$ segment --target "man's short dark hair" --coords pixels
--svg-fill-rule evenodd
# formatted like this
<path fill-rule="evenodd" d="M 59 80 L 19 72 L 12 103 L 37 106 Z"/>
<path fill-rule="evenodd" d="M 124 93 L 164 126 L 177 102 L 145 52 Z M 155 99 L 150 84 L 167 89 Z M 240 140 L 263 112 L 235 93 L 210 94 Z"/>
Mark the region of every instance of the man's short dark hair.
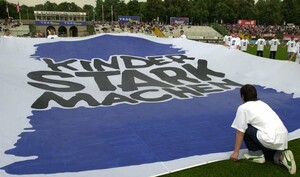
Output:
<path fill-rule="evenodd" d="M 245 102 L 250 101 L 254 101 L 258 100 L 257 97 L 257 93 L 256 89 L 253 85 L 247 84 L 243 86 L 242 87 L 240 90 L 240 94 L 244 101 Z"/>

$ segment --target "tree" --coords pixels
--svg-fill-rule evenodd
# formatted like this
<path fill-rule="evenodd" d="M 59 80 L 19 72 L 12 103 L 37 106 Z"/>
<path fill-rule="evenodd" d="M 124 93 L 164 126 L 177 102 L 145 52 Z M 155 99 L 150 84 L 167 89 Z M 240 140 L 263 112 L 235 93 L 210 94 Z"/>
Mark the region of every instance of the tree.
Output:
<path fill-rule="evenodd" d="M 148 21 L 152 21 L 158 17 L 160 18 L 158 19 L 163 19 L 161 18 L 165 16 L 163 15 L 165 10 L 164 5 L 162 1 L 163 0 L 147 0 L 146 5 L 146 11 L 144 12 L 146 19 L 144 20 Z"/>
<path fill-rule="evenodd" d="M 218 14 L 217 4 L 220 2 L 222 2 L 222 0 L 205 0 L 206 4 L 207 4 L 208 10 L 210 13 L 209 20 L 208 18 L 209 22 L 216 22 L 218 18 L 217 15 L 218 17 L 217 12 Z"/>
<path fill-rule="evenodd" d="M 42 4 L 38 4 L 34 6 L 34 10 L 37 11 L 44 11 L 44 5 Z"/>
<path fill-rule="evenodd" d="M 229 23 L 233 23 L 234 19 L 232 19 L 231 15 L 230 17 L 231 12 L 231 8 L 224 2 L 220 2 L 216 4 L 216 8 L 215 12 L 216 16 L 216 20 L 220 21 L 218 22 Z"/>
<path fill-rule="evenodd" d="M 267 14 L 265 13 L 266 7 L 267 9 L 267 4 L 265 0 L 258 0 L 257 4 L 256 2 L 257 14 L 257 24 L 266 24 L 266 20 L 267 22 L 266 18 L 268 18 Z"/>
<path fill-rule="evenodd" d="M 258 0 L 258 3 L 257 1 L 256 5 L 258 11 L 258 15 L 259 23 L 261 24 L 268 25 L 272 25 L 281 24 L 282 20 L 281 9 L 281 4 L 280 0 Z"/>
<path fill-rule="evenodd" d="M 75 12 L 84 11 L 80 8 L 82 7 L 77 6 L 74 2 L 70 3 L 66 2 L 62 2 L 64 3 L 60 3 L 57 7 L 57 10 L 55 11 L 62 11 L 71 12 Z"/>
<path fill-rule="evenodd" d="M 97 19 L 101 19 L 102 21 L 102 13 L 104 16 L 104 20 L 107 21 L 115 20 L 116 19 L 118 15 L 123 14 L 123 12 L 126 12 L 126 5 L 124 2 L 124 0 L 104 0 L 106 1 L 100 0 L 96 0 L 96 8 L 95 8 Z M 112 19 L 113 15 L 116 18 Z M 102 10 L 103 8 L 103 12 Z"/>
<path fill-rule="evenodd" d="M 228 15 L 228 19 L 226 19 L 226 22 L 232 23 L 236 24 L 238 19 L 237 18 L 237 12 L 238 12 L 240 7 L 238 6 L 238 2 L 241 0 L 229 0 L 225 1 L 225 3 L 230 10 L 228 10 L 227 15 Z"/>
<path fill-rule="evenodd" d="M 96 18 L 95 21 L 97 19 L 98 20 L 102 20 L 102 13 L 105 13 L 103 12 L 102 11 L 102 6 L 104 2 L 102 1 L 104 0 L 96 0 L 95 14 Z"/>
<path fill-rule="evenodd" d="M 130 0 L 127 5 L 127 10 L 128 8 L 127 13 L 127 15 L 132 16 L 139 16 L 141 11 L 140 10 L 140 5 L 138 1 L 139 0 Z"/>
<path fill-rule="evenodd" d="M 127 6 L 124 1 L 125 0 L 119 1 L 121 0 L 114 0 L 116 1 L 112 4 L 113 6 L 113 13 L 114 21 L 117 21 L 118 20 L 118 16 L 121 15 L 127 15 Z M 111 16 L 111 13 L 110 14 Z"/>
<path fill-rule="evenodd" d="M 283 21 L 285 21 L 287 23 L 296 23 L 296 18 L 295 14 L 297 13 L 297 8 L 296 4 L 294 0 L 283 0 L 282 4 L 281 13 L 283 17 Z"/>
<path fill-rule="evenodd" d="M 205 0 L 194 0 L 190 2 L 192 3 L 191 4 L 190 13 L 189 15 L 191 19 L 190 18 L 191 23 L 196 24 L 201 24 L 208 21 L 209 12 L 208 10 L 208 6 Z"/>
<path fill-rule="evenodd" d="M 236 11 L 237 15 L 237 19 L 240 20 L 238 19 L 249 20 L 256 20 L 257 14 L 256 8 L 255 5 L 255 1 L 253 0 L 238 0 L 237 3 L 238 10 Z"/>
<path fill-rule="evenodd" d="M 56 10 L 58 5 L 55 3 L 51 3 L 50 1 L 46 1 L 44 4 L 44 10 L 47 11 L 55 11 Z"/>
<path fill-rule="evenodd" d="M 280 25 L 282 22 L 281 5 L 281 1 L 279 0 L 267 0 L 267 7 L 265 16 L 269 17 L 266 20 L 266 24 L 271 25 Z"/>
<path fill-rule="evenodd" d="M 29 7 L 25 5 L 21 5 L 20 10 L 21 15 L 22 19 L 26 19 L 27 20 L 31 19 L 35 19 L 34 15 L 34 11 L 33 8 L 35 7 Z"/>
<path fill-rule="evenodd" d="M 87 4 L 83 6 L 83 11 L 86 12 L 87 16 L 87 20 L 89 21 L 94 20 L 94 7 L 91 5 L 87 5 Z"/>
<path fill-rule="evenodd" d="M 0 19 L 4 19 L 7 18 L 6 9 L 6 2 L 4 0 L 0 0 L 0 13 L 1 11 L 0 15 Z"/>

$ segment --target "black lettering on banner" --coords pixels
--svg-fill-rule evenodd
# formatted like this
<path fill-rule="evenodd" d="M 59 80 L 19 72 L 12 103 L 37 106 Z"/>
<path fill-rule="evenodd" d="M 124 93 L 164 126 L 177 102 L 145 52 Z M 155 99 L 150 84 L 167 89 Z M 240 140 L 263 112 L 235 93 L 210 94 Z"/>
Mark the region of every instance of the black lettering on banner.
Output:
<path fill-rule="evenodd" d="M 89 61 L 82 60 L 80 61 L 82 68 L 83 66 L 83 70 L 84 69 L 87 71 L 94 71 L 92 67 L 91 66 L 91 62 Z"/>
<path fill-rule="evenodd" d="M 116 90 L 116 86 L 113 85 L 110 81 L 108 77 L 111 76 L 115 75 L 119 75 L 121 73 L 118 71 L 106 71 L 104 72 L 76 72 L 75 75 L 81 77 L 93 77 L 96 83 L 97 84 L 100 91 L 114 91 Z"/>
<path fill-rule="evenodd" d="M 147 57 L 149 60 L 149 62 L 154 64 L 155 65 L 159 66 L 167 64 L 172 63 L 171 61 L 165 61 L 164 57 L 162 56 L 155 56 L 153 57 Z"/>
<path fill-rule="evenodd" d="M 173 98 L 178 98 L 183 99 L 202 96 L 212 93 L 219 93 L 242 85 L 233 81 L 224 78 L 226 74 L 208 69 L 208 64 L 206 60 L 202 59 L 197 60 L 198 67 L 191 65 L 189 60 L 195 60 L 195 58 L 181 55 L 150 56 L 146 58 L 131 56 L 111 56 L 110 61 L 105 61 L 97 57 L 91 61 L 74 59 L 71 59 L 55 63 L 53 59 L 44 57 L 44 61 L 52 71 L 35 71 L 31 72 L 27 75 L 32 81 L 28 82 L 29 85 L 46 91 L 31 105 L 35 109 L 44 109 L 48 108 L 51 101 L 55 102 L 60 106 L 69 108 L 74 107 L 81 101 L 85 102 L 89 106 L 108 106 L 122 103 L 135 104 L 142 102 L 160 102 L 170 100 Z M 85 89 L 85 84 L 74 81 L 75 77 L 80 78 L 90 78 L 94 80 L 100 92 L 101 93 L 77 93 Z M 72 97 L 67 99 L 63 96 L 57 94 L 54 92 L 73 92 Z M 173 62 L 182 63 L 181 68 L 170 64 Z M 124 63 L 124 68 L 119 66 L 120 61 Z M 221 78 L 217 81 L 211 79 L 216 77 Z M 169 65 L 165 67 L 162 65 Z"/>
<path fill-rule="evenodd" d="M 105 69 L 101 66 L 109 67 L 107 68 L 112 68 L 118 70 L 116 69 L 120 69 L 119 66 L 119 64 L 116 56 L 112 56 L 114 57 L 111 57 L 111 63 L 108 63 L 103 61 L 99 59 L 94 59 L 94 66 L 96 70 L 97 68 L 97 71 L 105 71 Z"/>
<path fill-rule="evenodd" d="M 212 79 L 206 75 L 209 75 L 219 77 L 221 78 L 225 76 L 225 74 L 223 73 L 213 71 L 207 68 L 207 62 L 208 61 L 199 59 L 198 62 L 198 67 L 196 68 L 190 64 L 187 64 L 183 65 L 183 69 L 184 68 L 196 77 L 203 81 L 208 81 Z"/>
<path fill-rule="evenodd" d="M 158 97 L 156 96 L 157 97 L 147 98 L 141 96 L 145 93 L 152 92 L 157 92 L 160 90 L 154 89 L 148 89 L 150 90 L 146 90 L 138 91 L 130 95 L 133 98 L 140 101 L 153 102 L 165 101 L 171 99 L 172 97 L 172 95 L 166 94 L 163 95 Z M 153 94 L 150 96 L 154 96 L 154 94 Z"/>
<path fill-rule="evenodd" d="M 136 68 L 134 69 L 141 68 L 145 68 L 150 66 L 154 64 L 151 64 L 149 61 L 149 60 L 142 58 L 130 56 L 120 56 L 120 58 L 122 58 L 126 68 L 131 69 Z M 133 61 L 137 61 L 138 62 L 142 64 L 133 64 Z"/>
<path fill-rule="evenodd" d="M 211 82 L 207 82 L 213 85 L 217 86 L 224 89 L 229 89 L 231 88 L 226 86 L 230 86 L 241 87 L 242 85 L 238 83 L 232 81 L 228 79 L 223 79 L 222 81 L 226 82 L 224 83 Z"/>
<path fill-rule="evenodd" d="M 62 61 L 63 62 L 58 62 L 54 63 L 54 61 L 52 59 L 48 58 L 44 58 L 43 60 L 46 64 L 47 62 L 48 67 L 52 69 L 54 71 L 62 71 L 58 68 L 61 67 L 74 71 L 77 71 L 77 69 L 73 67 L 69 66 L 69 64 L 79 61 L 75 59 Z"/>
<path fill-rule="evenodd" d="M 42 89 L 51 91 L 68 92 L 74 92 L 82 90 L 86 87 L 85 86 L 81 84 L 69 81 L 58 80 L 45 78 L 45 76 L 57 76 L 60 78 L 73 78 L 74 76 L 70 74 L 61 72 L 49 71 L 37 71 L 33 72 L 30 72 L 27 76 L 31 79 L 37 81 L 42 82 L 44 83 L 28 82 L 29 85 Z M 51 86 L 47 84 L 54 84 L 58 85 L 57 87 Z"/>
<path fill-rule="evenodd" d="M 200 82 L 196 79 L 189 78 L 187 77 L 187 73 L 183 70 L 179 68 L 171 67 L 162 67 L 164 68 L 159 68 L 153 69 L 149 72 L 152 73 L 153 73 L 157 76 L 162 80 L 167 82 L 171 84 L 178 85 L 184 85 L 178 80 L 186 81 L 194 83 L 198 83 Z M 165 72 L 171 71 L 176 75 L 170 76 Z"/>
<path fill-rule="evenodd" d="M 112 105 L 116 103 L 126 103 L 124 102 L 131 103 L 137 103 L 137 101 L 122 95 L 115 93 L 111 93 L 103 100 L 102 104 L 105 105 Z"/>
<path fill-rule="evenodd" d="M 71 98 L 67 100 L 59 96 L 52 92 L 45 92 L 33 103 L 31 107 L 35 109 L 46 109 L 48 106 L 50 101 L 54 101 L 61 106 L 71 108 L 75 106 L 80 101 L 84 101 L 90 106 L 98 106 L 101 104 L 90 95 L 85 93 L 78 93 L 74 96 Z"/>
<path fill-rule="evenodd" d="M 162 82 L 154 79 L 136 70 L 125 70 L 122 74 L 122 85 L 117 85 L 124 91 L 131 91 L 138 90 L 139 87 L 155 86 L 158 87 L 173 87 L 173 86 Z M 146 82 L 141 83 L 137 83 L 135 79 L 139 79 Z"/>
<path fill-rule="evenodd" d="M 169 58 L 178 63 L 185 63 L 184 60 L 192 60 L 196 59 L 193 57 L 189 57 L 185 55 L 180 55 L 182 54 L 178 55 L 166 55 L 167 58 Z"/>

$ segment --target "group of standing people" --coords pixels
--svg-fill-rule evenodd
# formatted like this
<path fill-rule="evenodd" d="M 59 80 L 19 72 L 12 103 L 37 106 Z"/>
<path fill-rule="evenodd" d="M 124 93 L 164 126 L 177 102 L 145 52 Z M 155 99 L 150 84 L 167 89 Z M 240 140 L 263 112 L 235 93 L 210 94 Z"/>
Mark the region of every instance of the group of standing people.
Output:
<path fill-rule="evenodd" d="M 256 55 L 259 56 L 263 57 L 264 48 L 268 43 L 270 46 L 270 54 L 269 58 L 274 59 L 276 58 L 276 55 L 278 47 L 281 44 L 279 40 L 275 34 L 272 39 L 267 42 L 264 38 L 262 34 L 257 41 L 256 40 L 255 45 L 257 45 L 257 51 Z M 224 45 L 234 49 L 239 49 L 244 52 L 246 52 L 247 48 L 250 43 L 246 36 L 241 40 L 236 32 L 233 34 L 229 33 L 225 35 L 223 39 Z M 291 38 L 285 45 L 287 48 L 288 56 L 287 54 L 287 58 L 290 62 L 296 55 L 296 62 L 300 64 L 300 42 L 296 42 L 293 36 Z"/>
<path fill-rule="evenodd" d="M 53 39 L 58 38 L 58 34 L 57 36 L 54 29 L 50 29 L 49 31 L 48 29 L 48 34 L 47 38 L 49 39 Z M 4 29 L 4 33 L 3 37 L 12 37 L 12 35 L 10 29 Z"/>

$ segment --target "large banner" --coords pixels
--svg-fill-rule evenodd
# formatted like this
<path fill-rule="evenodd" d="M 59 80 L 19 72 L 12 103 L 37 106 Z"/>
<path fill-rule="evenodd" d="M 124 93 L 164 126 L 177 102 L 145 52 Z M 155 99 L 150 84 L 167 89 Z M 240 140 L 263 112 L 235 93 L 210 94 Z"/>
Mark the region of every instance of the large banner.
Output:
<path fill-rule="evenodd" d="M 248 83 L 256 86 L 259 98 L 269 104 L 279 115 L 289 131 L 289 139 L 300 138 L 300 113 L 299 109 L 300 103 L 300 65 L 293 62 L 266 59 L 254 56 L 219 45 L 208 44 L 179 38 L 173 39 L 160 38 L 127 33 L 118 35 L 106 34 L 82 38 L 37 39 L 29 38 L 0 38 L 0 71 L 0 105 L 1 109 L 0 126 L 0 177 L 24 176 L 29 177 L 99 177 L 105 176 L 140 177 L 155 176 L 215 161 L 228 159 L 233 149 L 235 138 L 235 130 L 230 127 L 237 108 L 242 103 L 239 93 L 240 86 Z"/>
<path fill-rule="evenodd" d="M 189 18 L 183 17 L 170 17 L 170 24 L 177 24 L 188 25 L 189 23 Z"/>
<path fill-rule="evenodd" d="M 289 34 L 284 34 L 283 39 L 284 40 L 291 40 L 292 36 L 294 39 L 294 40 L 298 41 L 300 39 L 299 35 Z"/>
<path fill-rule="evenodd" d="M 140 17 L 138 16 L 118 16 L 118 21 L 121 22 L 126 22 L 124 23 L 129 22 L 139 22 L 140 21 Z"/>
<path fill-rule="evenodd" d="M 238 25 L 245 26 L 256 26 L 256 20 L 238 20 Z"/>
<path fill-rule="evenodd" d="M 35 21 L 35 25 L 38 26 L 87 26 L 87 22 L 83 22 L 67 21 Z"/>

